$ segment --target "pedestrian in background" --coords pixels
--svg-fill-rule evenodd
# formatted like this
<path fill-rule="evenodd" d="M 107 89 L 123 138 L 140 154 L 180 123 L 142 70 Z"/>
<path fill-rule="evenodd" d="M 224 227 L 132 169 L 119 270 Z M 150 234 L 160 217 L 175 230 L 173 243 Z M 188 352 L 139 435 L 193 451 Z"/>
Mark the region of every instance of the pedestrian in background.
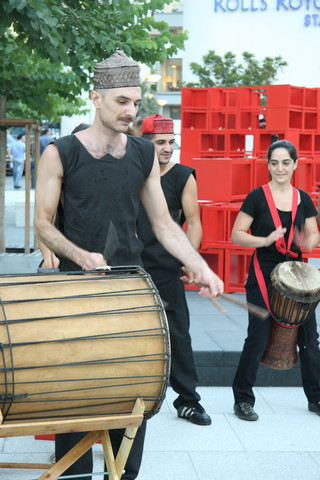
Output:
<path fill-rule="evenodd" d="M 17 189 L 21 188 L 20 184 L 20 180 L 23 173 L 25 161 L 25 150 L 26 152 L 25 143 L 25 134 L 18 134 L 17 141 L 11 144 L 8 150 L 9 159 L 13 164 L 13 172 L 14 188 Z"/>

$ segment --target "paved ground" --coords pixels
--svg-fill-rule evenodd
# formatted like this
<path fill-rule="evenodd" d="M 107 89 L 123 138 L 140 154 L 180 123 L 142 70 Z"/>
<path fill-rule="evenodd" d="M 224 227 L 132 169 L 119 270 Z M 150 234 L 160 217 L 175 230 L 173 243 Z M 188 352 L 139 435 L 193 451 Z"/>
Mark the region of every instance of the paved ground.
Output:
<path fill-rule="evenodd" d="M 232 395 L 229 387 L 199 387 L 203 404 L 211 415 L 213 422 L 211 426 L 199 427 L 176 417 L 172 407 L 173 393 L 169 388 L 165 403 L 160 412 L 148 422 L 148 426 L 143 461 L 138 480 L 229 480 L 233 478 L 239 480 L 302 480 L 316 480 L 320 478 L 320 418 L 306 410 L 306 403 L 302 389 L 297 387 L 260 387 L 255 389 L 257 397 L 256 409 L 260 416 L 258 422 L 245 422 L 238 419 L 232 412 Z M 0 462 L 48 462 L 53 449 L 53 441 L 36 440 L 32 437 L 0 439 Z M 43 471 L 29 470 L 0 469 L 0 480 L 30 480 L 37 479 Z M 94 450 L 94 472 L 102 472 L 103 460 L 101 445 L 95 445 Z M 102 474 L 92 477 L 102 480 Z"/>
<path fill-rule="evenodd" d="M 145 450 L 139 480 L 231 480 L 267 480 L 271 479 L 300 480 L 320 480 L 320 417 L 308 411 L 306 399 L 299 383 L 299 367 L 286 372 L 277 372 L 264 367 L 255 391 L 257 400 L 255 408 L 260 417 L 258 422 L 243 422 L 233 414 L 233 401 L 231 383 L 246 332 L 246 312 L 237 306 L 221 301 L 229 313 L 222 317 L 208 300 L 200 298 L 195 291 L 187 292 L 191 316 L 191 333 L 200 382 L 199 392 L 202 398 L 202 404 L 211 415 L 213 422 L 211 426 L 199 427 L 177 418 L 172 403 L 176 396 L 170 387 L 161 411 L 148 422 Z M 53 441 L 36 440 L 32 436 L 0 439 L 0 462 L 47 462 L 53 450 Z M 37 251 L 27 255 L 14 253 L 0 254 L 0 274 L 34 273 L 42 256 Z M 6 194 L 6 211 L 8 224 L 6 228 L 7 238 L 11 245 L 22 245 L 24 234 L 14 225 L 15 201 L 24 195 L 22 191 L 14 191 L 9 185 Z M 32 470 L 0 469 L 0 480 L 36 480 L 42 472 Z M 94 447 L 95 478 L 102 480 L 103 455 L 100 444 Z M 233 294 L 243 300 L 244 294 Z"/>

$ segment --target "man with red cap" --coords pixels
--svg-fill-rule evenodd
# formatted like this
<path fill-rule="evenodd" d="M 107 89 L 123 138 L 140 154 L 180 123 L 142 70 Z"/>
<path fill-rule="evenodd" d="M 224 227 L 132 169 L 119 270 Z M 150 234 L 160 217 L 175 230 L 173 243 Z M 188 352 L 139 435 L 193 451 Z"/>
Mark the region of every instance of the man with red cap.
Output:
<path fill-rule="evenodd" d="M 171 352 L 171 365 L 170 384 L 179 397 L 173 402 L 179 417 L 186 419 L 197 425 L 211 425 L 211 418 L 199 403 L 200 397 L 196 390 L 198 380 L 193 355 L 189 330 L 190 324 L 189 313 L 185 295 L 184 285 L 181 279 L 182 272 L 179 260 L 168 253 L 158 241 L 152 230 L 151 224 L 142 205 L 139 212 L 137 227 L 137 234 L 144 244 L 144 249 L 142 253 L 142 261 L 145 268 L 151 276 L 160 293 L 165 305 L 170 332 Z M 202 236 L 202 230 L 197 199 L 197 189 L 194 169 L 174 162 L 171 159 L 174 148 L 174 125 L 173 120 L 158 114 L 144 118 L 142 125 L 142 137 L 151 140 L 154 145 L 160 168 L 161 185 L 166 199 L 171 216 L 181 227 L 186 220 L 187 228 L 187 235 L 195 249 L 199 248 Z"/>

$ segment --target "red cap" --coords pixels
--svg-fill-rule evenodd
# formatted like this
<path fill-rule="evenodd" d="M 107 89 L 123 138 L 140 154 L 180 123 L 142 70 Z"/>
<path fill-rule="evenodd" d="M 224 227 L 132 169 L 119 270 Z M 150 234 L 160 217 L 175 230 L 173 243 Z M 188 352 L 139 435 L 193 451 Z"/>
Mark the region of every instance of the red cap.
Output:
<path fill-rule="evenodd" d="M 155 134 L 174 134 L 174 123 L 171 118 L 167 118 L 159 114 L 157 114 L 144 118 L 142 125 L 142 134 L 148 133 Z"/>

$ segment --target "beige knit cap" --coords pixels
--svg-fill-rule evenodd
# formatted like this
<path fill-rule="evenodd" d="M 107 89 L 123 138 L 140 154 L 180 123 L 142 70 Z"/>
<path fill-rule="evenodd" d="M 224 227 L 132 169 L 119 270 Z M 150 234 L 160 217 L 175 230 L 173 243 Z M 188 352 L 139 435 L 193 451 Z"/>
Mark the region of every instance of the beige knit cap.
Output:
<path fill-rule="evenodd" d="M 140 87 L 140 72 L 138 63 L 125 55 L 123 51 L 117 50 L 112 55 L 101 62 L 97 63 L 94 68 L 94 74 L 93 78 L 94 82 L 94 89 L 108 89 L 128 87 Z"/>

